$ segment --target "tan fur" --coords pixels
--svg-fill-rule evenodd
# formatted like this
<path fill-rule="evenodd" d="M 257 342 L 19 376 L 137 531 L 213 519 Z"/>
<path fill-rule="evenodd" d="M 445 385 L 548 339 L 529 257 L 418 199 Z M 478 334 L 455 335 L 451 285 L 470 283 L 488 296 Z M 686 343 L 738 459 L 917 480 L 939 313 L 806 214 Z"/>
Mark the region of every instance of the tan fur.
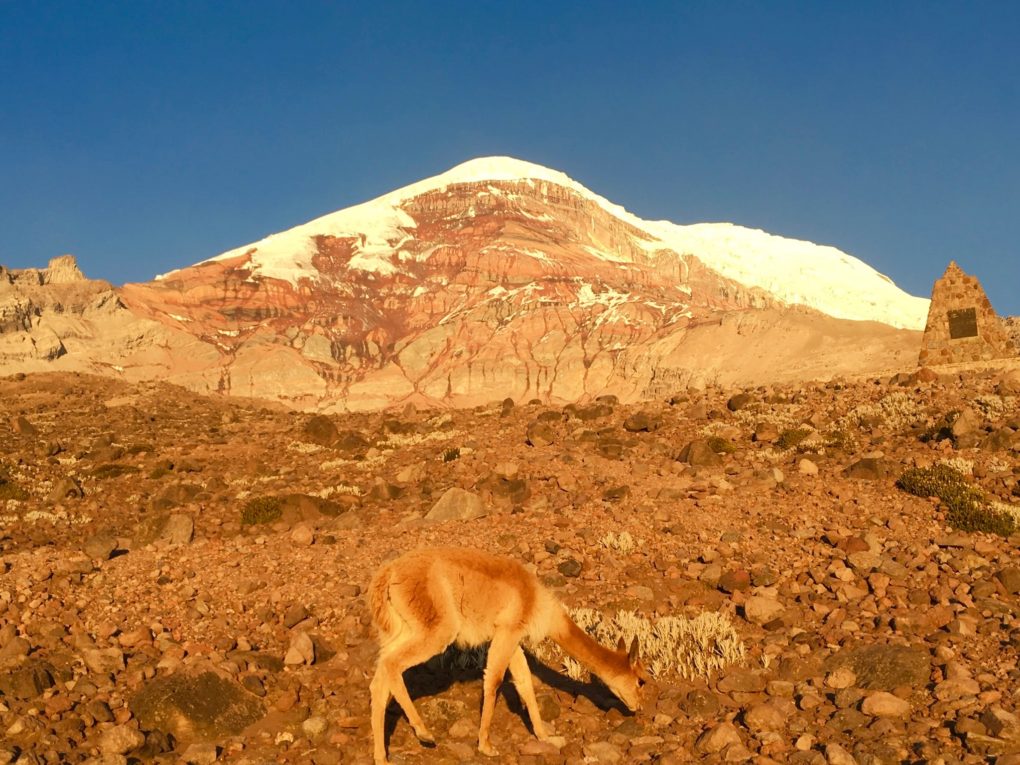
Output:
<path fill-rule="evenodd" d="M 451 643 L 465 648 L 490 643 L 483 683 L 483 701 L 478 749 L 485 754 L 496 754 L 488 738 L 496 694 L 508 668 L 539 739 L 550 739 L 541 719 L 527 662 L 519 643 L 526 638 L 537 642 L 549 636 L 567 653 L 590 668 L 633 710 L 639 707 L 638 689 L 645 676 L 636 655 L 636 644 L 628 651 L 614 651 L 598 644 L 573 623 L 558 600 L 520 562 L 471 549 L 437 548 L 412 551 L 381 566 L 369 588 L 370 613 L 379 636 L 380 652 L 371 686 L 372 726 L 376 764 L 386 763 L 384 734 L 385 712 L 391 695 L 398 701 L 420 741 L 434 741 L 408 695 L 402 672 L 444 651 Z"/>

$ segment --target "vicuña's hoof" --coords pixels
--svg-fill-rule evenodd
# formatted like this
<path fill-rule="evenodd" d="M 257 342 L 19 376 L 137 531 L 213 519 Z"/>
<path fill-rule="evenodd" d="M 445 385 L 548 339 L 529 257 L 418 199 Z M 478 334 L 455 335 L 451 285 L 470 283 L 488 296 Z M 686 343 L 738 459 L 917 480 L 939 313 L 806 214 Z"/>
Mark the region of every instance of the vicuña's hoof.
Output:
<path fill-rule="evenodd" d="M 494 757 L 498 756 L 498 750 L 493 746 L 489 743 L 482 744 L 480 743 L 478 748 L 479 752 L 489 757 Z"/>
<path fill-rule="evenodd" d="M 425 730 L 417 733 L 415 733 L 420 743 L 427 746 L 432 747 L 436 746 L 436 741 L 433 735 L 429 731 Z"/>

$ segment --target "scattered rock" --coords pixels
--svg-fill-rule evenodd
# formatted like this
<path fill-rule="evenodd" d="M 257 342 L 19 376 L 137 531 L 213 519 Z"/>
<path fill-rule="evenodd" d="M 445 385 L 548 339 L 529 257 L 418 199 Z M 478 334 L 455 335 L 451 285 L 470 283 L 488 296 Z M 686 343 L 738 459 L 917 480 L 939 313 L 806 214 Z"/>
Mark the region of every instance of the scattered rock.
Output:
<path fill-rule="evenodd" d="M 313 642 L 306 632 L 298 632 L 292 636 L 291 641 L 284 660 L 284 665 L 312 665 L 315 661 L 315 651 Z"/>
<path fill-rule="evenodd" d="M 863 702 L 861 708 L 864 714 L 875 717 L 901 717 L 908 716 L 912 710 L 909 702 L 885 691 L 878 691 L 866 697 Z"/>

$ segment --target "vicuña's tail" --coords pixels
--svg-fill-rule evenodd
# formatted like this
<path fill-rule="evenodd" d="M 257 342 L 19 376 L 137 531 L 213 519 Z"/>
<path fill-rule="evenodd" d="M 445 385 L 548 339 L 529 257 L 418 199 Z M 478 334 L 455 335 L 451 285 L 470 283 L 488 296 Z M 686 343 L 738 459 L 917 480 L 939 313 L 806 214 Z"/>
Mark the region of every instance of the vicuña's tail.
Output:
<path fill-rule="evenodd" d="M 371 583 L 368 590 L 370 612 L 373 624 L 381 635 L 389 633 L 394 627 L 391 617 L 391 609 L 388 590 L 390 585 L 391 569 L 389 565 L 384 565 L 378 570 Z"/>

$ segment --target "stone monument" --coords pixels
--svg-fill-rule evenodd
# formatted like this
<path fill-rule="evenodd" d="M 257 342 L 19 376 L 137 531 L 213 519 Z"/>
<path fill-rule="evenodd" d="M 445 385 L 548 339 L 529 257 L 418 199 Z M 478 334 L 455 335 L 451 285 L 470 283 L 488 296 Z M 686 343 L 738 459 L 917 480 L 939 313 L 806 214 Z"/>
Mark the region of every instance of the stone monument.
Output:
<path fill-rule="evenodd" d="M 934 283 L 929 311 L 919 356 L 919 366 L 1009 358 L 1016 355 L 1015 349 L 977 278 L 963 272 L 955 262 L 950 262 L 943 276 Z"/>

